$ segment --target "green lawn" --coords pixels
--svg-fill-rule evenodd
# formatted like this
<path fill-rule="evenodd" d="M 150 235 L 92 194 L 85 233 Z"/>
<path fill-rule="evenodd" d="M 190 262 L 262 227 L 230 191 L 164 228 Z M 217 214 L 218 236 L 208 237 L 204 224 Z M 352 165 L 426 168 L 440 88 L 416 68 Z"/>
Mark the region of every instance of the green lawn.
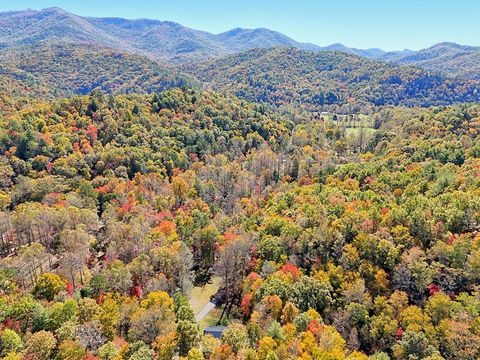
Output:
<path fill-rule="evenodd" d="M 346 128 L 345 130 L 346 136 L 352 135 L 356 135 L 359 133 L 360 129 L 359 127 L 352 127 L 350 128 Z M 374 134 L 376 130 L 372 128 L 369 128 L 365 127 L 364 130 L 365 130 L 365 134 L 369 135 L 373 135 Z"/>
<path fill-rule="evenodd" d="M 211 282 L 202 287 L 194 287 L 191 292 L 189 301 L 193 312 L 195 314 L 199 313 L 202 308 L 210 301 L 210 297 L 218 291 L 220 284 L 221 279 L 218 277 L 214 277 Z"/>
<path fill-rule="evenodd" d="M 333 114 L 328 114 L 330 115 L 323 115 L 324 118 L 327 122 L 339 125 L 339 126 L 343 125 L 347 125 L 350 123 L 347 121 L 348 117 L 347 115 L 336 115 L 337 117 L 337 121 L 333 121 Z M 359 121 L 353 122 L 354 121 L 351 122 L 352 126 L 355 122 L 355 127 L 359 127 L 361 122 L 362 125 L 367 128 L 372 126 L 372 120 L 370 116 L 368 115 L 362 114 L 358 114 L 356 115 L 355 115 Z"/>

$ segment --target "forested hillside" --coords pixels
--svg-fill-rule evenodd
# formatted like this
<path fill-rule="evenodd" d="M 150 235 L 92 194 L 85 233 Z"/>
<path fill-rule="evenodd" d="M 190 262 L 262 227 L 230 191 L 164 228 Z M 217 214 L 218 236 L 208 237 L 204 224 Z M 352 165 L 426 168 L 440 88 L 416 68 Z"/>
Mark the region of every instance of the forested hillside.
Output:
<path fill-rule="evenodd" d="M 176 87 L 200 88 L 205 87 L 234 95 L 247 100 L 290 109 L 321 110 L 336 111 L 341 106 L 343 113 L 366 112 L 372 107 L 388 105 L 417 106 L 425 107 L 478 101 L 480 97 L 477 66 L 478 48 L 445 43 L 417 52 L 407 50 L 387 53 L 380 49 L 357 49 L 338 44 L 321 47 L 298 42 L 278 32 L 263 28 L 255 29 L 236 28 L 219 34 L 213 34 L 188 28 L 174 22 L 143 19 L 102 18 L 82 17 L 57 8 L 0 13 L 0 93 L 48 99 L 88 94 L 94 89 L 114 94 L 127 93 L 150 93 Z"/>
<path fill-rule="evenodd" d="M 332 106 L 348 105 L 352 107 L 392 105 L 421 106 L 443 105 L 462 102 L 474 102 L 480 100 L 480 87 L 478 82 L 458 79 L 450 79 L 416 68 L 395 66 L 340 52 L 313 52 L 281 47 L 270 49 L 257 49 L 201 64 L 184 65 L 183 69 L 203 81 L 207 82 L 210 88 L 220 91 L 225 91 L 250 101 L 263 102 L 277 106 L 292 105 L 309 109 L 317 109 Z"/>
<path fill-rule="evenodd" d="M 2 259 L 0 313 L 3 329 L 0 334 L 1 354 L 8 359 L 32 358 L 51 359 L 170 359 L 178 354 L 193 359 L 476 359 L 480 354 L 478 274 L 480 261 L 479 236 L 480 205 L 478 190 L 480 109 L 477 105 L 424 109 L 384 109 L 370 116 L 375 129 L 365 129 L 366 120 L 337 117 L 308 118 L 281 115 L 262 106 L 213 92 L 172 90 L 151 95 L 109 96 L 101 93 L 48 103 L 3 97 L 0 120 L 1 188 L 0 194 L 2 251 L 10 255 Z M 222 321 L 229 326 L 220 340 L 202 334 L 186 299 L 193 284 L 201 284 L 213 274 L 219 276 L 224 292 Z M 39 276 L 32 288 L 25 283 L 37 260 L 49 257 L 57 267 Z"/>
<path fill-rule="evenodd" d="M 287 108 L 302 108 L 310 111 L 343 109 L 344 113 L 359 112 L 372 107 L 386 105 L 427 106 L 479 101 L 479 81 L 471 80 L 451 79 L 416 68 L 391 65 L 340 52 L 314 52 L 288 48 L 256 49 L 205 63 L 194 63 L 177 68 L 159 63 L 144 56 L 100 46 L 95 44 L 58 42 L 0 50 L 1 73 L 0 80 L 0 93 L 46 99 L 89 94 L 94 89 L 114 94 L 129 93 L 150 93 L 176 87 L 198 88 L 205 87 L 224 92 L 252 101 Z"/>
<path fill-rule="evenodd" d="M 175 70 L 159 64 L 145 57 L 98 46 L 90 44 L 58 44 L 27 46 L 14 49 L 0 51 L 1 74 L 0 79 L 0 93 L 23 96 L 49 98 L 88 94 L 95 89 L 110 93 L 149 93 L 180 86 L 198 87 L 200 83 L 184 75 L 180 74 Z"/>

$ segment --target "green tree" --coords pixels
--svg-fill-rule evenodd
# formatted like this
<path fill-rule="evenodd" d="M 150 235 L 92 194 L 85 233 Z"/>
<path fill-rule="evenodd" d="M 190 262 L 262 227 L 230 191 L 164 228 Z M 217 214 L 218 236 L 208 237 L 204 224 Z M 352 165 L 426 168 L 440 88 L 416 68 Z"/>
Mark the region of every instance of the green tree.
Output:
<path fill-rule="evenodd" d="M 130 271 L 129 270 L 122 261 L 116 259 L 104 273 L 105 278 L 108 290 L 116 292 L 125 293 L 129 292 L 133 284 Z"/>
<path fill-rule="evenodd" d="M 103 345 L 99 348 L 97 353 L 101 360 L 113 360 L 116 356 L 118 352 L 117 349 L 114 344 L 110 341 Z"/>
<path fill-rule="evenodd" d="M 246 327 L 240 324 L 232 324 L 227 330 L 222 333 L 222 342 L 230 346 L 234 353 L 238 353 L 242 349 L 248 348 L 249 343 L 249 339 Z"/>
<path fill-rule="evenodd" d="M 154 358 L 154 351 L 146 346 L 144 346 L 139 349 L 128 358 L 130 360 L 150 360 Z"/>
<path fill-rule="evenodd" d="M 418 360 L 426 358 L 433 355 L 438 354 L 438 350 L 433 346 L 432 346 L 427 338 L 423 332 L 410 332 L 408 331 L 404 333 L 400 342 L 394 346 L 394 352 L 397 358 L 413 360 L 418 359 Z"/>
<path fill-rule="evenodd" d="M 200 340 L 200 333 L 198 325 L 194 322 L 189 321 L 185 320 L 179 320 L 177 324 L 178 343 L 177 343 L 179 354 L 185 357 L 192 348 L 197 346 Z"/>
<path fill-rule="evenodd" d="M 330 284 L 324 283 L 316 279 L 305 276 L 304 275 L 299 282 L 295 283 L 292 290 L 294 302 L 300 310 L 305 311 L 311 308 L 321 312 L 332 303 L 331 293 L 332 289 Z"/>
<path fill-rule="evenodd" d="M 5 356 L 11 352 L 15 352 L 23 348 L 23 343 L 19 335 L 13 330 L 9 329 L 4 329 L 0 335 L 0 355 Z"/>
<path fill-rule="evenodd" d="M 33 356 L 34 359 L 41 360 L 49 360 L 55 348 L 57 343 L 54 335 L 50 332 L 44 331 L 43 330 L 33 334 L 27 341 L 25 352 L 28 355 Z"/>

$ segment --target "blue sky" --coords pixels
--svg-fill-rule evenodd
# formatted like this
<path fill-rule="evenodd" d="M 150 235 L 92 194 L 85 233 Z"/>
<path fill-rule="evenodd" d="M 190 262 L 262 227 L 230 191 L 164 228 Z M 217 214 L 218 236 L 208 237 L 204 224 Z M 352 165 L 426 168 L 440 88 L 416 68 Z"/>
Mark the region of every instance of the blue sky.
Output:
<path fill-rule="evenodd" d="M 236 27 L 252 28 L 264 27 L 279 31 L 299 41 L 325 45 L 337 42 L 360 48 L 379 47 L 388 50 L 410 48 L 414 50 L 427 47 L 442 41 L 449 41 L 471 45 L 480 45 L 480 0 L 474 0 L 288 0 L 140 0 L 127 1 L 117 0 L 0 0 L 0 11 L 18 10 L 27 8 L 40 9 L 45 7 L 56 6 L 80 15 L 95 16 L 113 16 L 129 18 L 151 18 L 178 22 L 189 27 L 217 33 Z"/>

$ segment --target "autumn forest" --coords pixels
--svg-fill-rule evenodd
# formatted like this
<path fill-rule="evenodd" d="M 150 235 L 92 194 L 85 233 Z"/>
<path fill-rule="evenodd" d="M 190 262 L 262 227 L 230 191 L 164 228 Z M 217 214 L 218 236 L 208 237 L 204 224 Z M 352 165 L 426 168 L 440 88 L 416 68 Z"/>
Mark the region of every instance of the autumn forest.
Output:
<path fill-rule="evenodd" d="M 326 49 L 301 43 L 266 29 L 236 29 L 218 36 L 167 22 L 81 17 L 55 8 L 0 13 L 0 360 L 171 360 L 318 360 L 477 360 L 480 356 L 480 111 L 479 48 L 441 44 L 414 54 L 371 54 L 350 48 Z M 415 61 L 429 51 L 430 62 Z"/>

